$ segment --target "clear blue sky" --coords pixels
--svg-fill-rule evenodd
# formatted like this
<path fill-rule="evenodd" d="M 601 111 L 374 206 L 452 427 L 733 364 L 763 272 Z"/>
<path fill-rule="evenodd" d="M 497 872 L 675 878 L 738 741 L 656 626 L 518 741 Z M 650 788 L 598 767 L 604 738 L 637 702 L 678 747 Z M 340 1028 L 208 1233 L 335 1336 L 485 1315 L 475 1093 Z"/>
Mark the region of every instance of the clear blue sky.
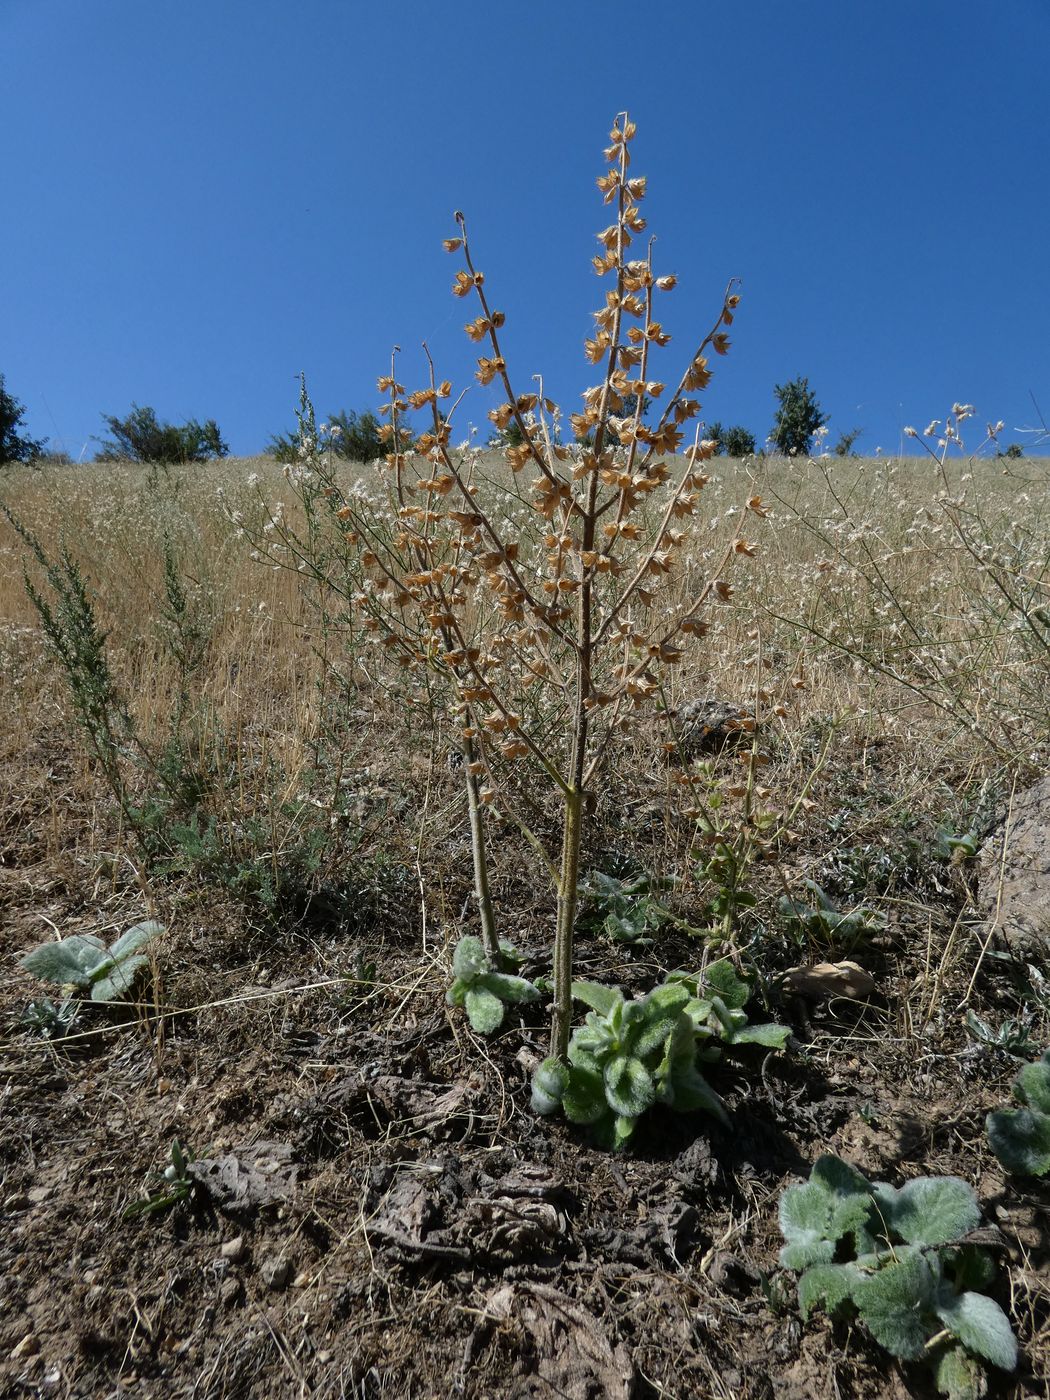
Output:
<path fill-rule="evenodd" d="M 581 349 L 601 287 L 590 268 L 594 232 L 608 220 L 594 184 L 613 114 L 628 107 L 638 124 L 634 172 L 650 176 L 647 207 L 658 269 L 681 277 L 665 308 L 673 358 L 707 325 L 730 275 L 744 280 L 732 351 L 703 399 L 705 418 L 769 431 L 775 382 L 807 374 L 836 432 L 862 425 L 861 449 L 897 450 L 903 424 L 922 426 L 959 398 L 1013 429 L 1036 422 L 1030 390 L 1050 420 L 1050 107 L 1047 100 L 1050 0 L 654 0 L 631 7 L 579 0 L 445 4 L 335 0 L 1 0 L 0 373 L 28 409 L 27 428 L 77 456 L 107 413 L 124 414 L 134 399 L 172 420 L 215 417 L 236 454 L 258 451 L 272 431 L 293 426 L 297 371 L 304 368 L 320 413 L 372 405 L 394 341 L 406 348 L 403 377 L 422 381 L 418 347 L 425 337 L 457 388 L 473 379 L 464 303 L 448 295 L 456 263 L 440 247 L 462 208 L 495 305 L 506 311 L 505 350 L 522 393 L 537 371 L 568 412 L 591 377 Z M 497 391 L 473 386 L 462 416 L 480 424 Z"/>

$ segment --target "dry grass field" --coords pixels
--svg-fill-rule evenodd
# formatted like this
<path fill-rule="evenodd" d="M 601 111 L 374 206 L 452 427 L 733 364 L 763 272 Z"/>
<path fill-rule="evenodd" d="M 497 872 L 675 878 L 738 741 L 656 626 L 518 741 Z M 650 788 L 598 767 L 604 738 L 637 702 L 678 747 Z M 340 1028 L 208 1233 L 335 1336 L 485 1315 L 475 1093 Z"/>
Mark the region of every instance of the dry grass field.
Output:
<path fill-rule="evenodd" d="M 529 1111 L 529 1072 L 547 1050 L 544 1003 L 512 1008 L 497 1034 L 483 1038 L 445 1000 L 456 939 L 477 929 L 468 816 L 453 722 L 426 675 L 403 666 L 293 553 L 277 551 L 287 521 L 307 529 L 295 483 L 268 457 L 162 470 L 127 464 L 4 471 L 0 499 L 53 563 L 69 550 L 104 638 L 108 691 L 82 672 L 80 698 L 44 638 L 23 570 L 46 605 L 60 606 L 24 536 L 0 517 L 0 920 L 3 967 L 0 1145 L 0 1369 L 7 1394 L 79 1396 L 537 1396 L 900 1397 L 935 1393 L 922 1367 L 894 1362 L 858 1327 L 798 1317 L 792 1277 L 778 1268 L 777 1197 L 829 1151 L 896 1185 L 924 1173 L 963 1176 L 1003 1236 L 994 1295 L 1010 1314 L 1023 1354 L 1017 1373 L 992 1393 L 1050 1396 L 1050 1247 L 1046 1183 L 1006 1176 L 985 1142 L 984 1115 L 1005 1100 L 1018 1066 L 1050 1043 L 1050 968 L 984 937 L 973 861 L 944 855 L 944 832 L 981 839 L 1050 759 L 1050 461 L 994 458 L 923 459 L 711 460 L 701 509 L 687 520 L 679 588 L 691 590 L 739 535 L 747 501 L 760 496 L 725 596 L 659 698 L 619 730 L 589 809 L 582 869 L 666 881 L 649 943 L 612 940 L 594 918 L 578 926 L 579 975 L 644 994 L 670 969 L 700 966 L 721 933 L 792 1038 L 785 1054 L 746 1054 L 718 1072 L 732 1128 L 699 1114 L 656 1113 L 621 1155 L 600 1150 L 583 1131 Z M 166 925 L 138 1002 L 82 1010 L 70 1028 L 25 1019 L 48 989 L 18 967 L 17 955 L 55 935 L 115 935 L 148 916 Z M 548 875 L 498 795 L 488 814 L 493 903 L 531 978 L 549 974 L 556 899 Z M 741 752 L 760 764 L 762 804 L 788 827 L 775 852 L 740 838 L 735 891 L 754 895 L 723 919 L 713 907 L 726 886 L 697 835 L 697 789 L 739 811 Z M 225 1184 L 163 1210 L 126 1217 L 128 1205 L 158 1192 L 174 1138 L 197 1158 L 227 1162 Z M 805 895 L 814 880 L 843 911 L 869 906 L 882 920 L 844 945 L 790 925 L 778 903 Z M 674 715 L 698 699 L 762 717 L 692 762 Z M 871 977 L 869 992 L 805 1001 L 783 989 L 789 969 L 847 958 Z M 557 812 L 526 757 L 508 789 L 542 839 L 556 834 Z M 83 716 L 107 712 L 112 749 L 92 752 Z M 373 468 L 338 465 L 346 492 L 378 490 Z M 500 476 L 502 460 L 482 455 L 478 479 Z M 274 1169 L 251 1174 L 253 1150 Z"/>

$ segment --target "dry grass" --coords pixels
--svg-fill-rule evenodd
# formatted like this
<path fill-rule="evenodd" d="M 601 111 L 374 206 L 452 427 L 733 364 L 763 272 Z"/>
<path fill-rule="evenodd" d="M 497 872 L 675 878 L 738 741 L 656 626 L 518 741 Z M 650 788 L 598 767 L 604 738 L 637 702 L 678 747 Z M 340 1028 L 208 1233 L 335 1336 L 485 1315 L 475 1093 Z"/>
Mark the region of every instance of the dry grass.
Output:
<path fill-rule="evenodd" d="M 1037 764 L 1047 715 L 1032 708 L 1047 676 L 1026 648 L 1026 632 L 956 535 L 937 500 L 941 487 L 930 464 L 919 459 L 735 463 L 719 459 L 686 548 L 680 587 L 687 594 L 721 551 L 742 505 L 756 485 L 775 509 L 757 537 L 760 552 L 733 575 L 734 597 L 716 610 L 714 631 L 677 668 L 671 701 L 711 693 L 748 704 L 757 688 L 786 690 L 793 702 L 788 737 L 811 721 L 844 714 L 868 739 L 891 735 L 921 772 L 930 753 L 961 741 L 981 760 L 995 754 Z M 0 486 L 4 500 L 52 555 L 64 539 L 87 573 L 117 666 L 146 735 L 163 732 L 173 699 L 173 663 L 163 630 L 165 536 L 174 542 L 191 600 L 212 637 L 197 684 L 224 733 L 263 735 L 292 770 L 317 734 L 317 685 L 325 668 L 312 589 L 294 570 L 260 566 L 231 514 L 259 528 L 262 502 L 295 513 L 296 497 L 271 459 L 257 457 L 195 467 L 157 480 L 136 464 L 6 472 Z M 984 535 L 1036 605 L 1050 596 L 1049 463 L 1033 459 L 1013 464 L 980 459 L 954 468 L 952 485 L 974 502 Z M 0 676 L 11 699 L 7 723 L 16 729 L 50 687 L 48 669 L 39 664 L 36 617 L 22 584 L 23 548 L 6 523 L 0 522 Z M 379 653 L 361 668 L 374 687 L 403 684 Z M 370 471 L 350 465 L 342 469 L 348 483 Z M 970 716 L 980 730 L 976 741 L 962 729 Z M 484 469 L 501 474 L 498 458 L 487 457 Z"/>
<path fill-rule="evenodd" d="M 449 942 L 472 917 L 465 800 L 424 702 L 382 649 L 318 624 L 314 587 L 299 573 L 258 562 L 232 511 L 254 532 L 277 501 L 293 517 L 297 497 L 274 462 L 256 458 L 194 468 L 158 479 L 136 465 L 6 473 L 1 497 L 52 553 L 64 537 L 90 577 L 114 666 L 148 747 L 167 742 L 181 679 L 164 626 L 164 538 L 175 542 L 187 588 L 210 637 L 185 727 L 203 768 L 223 777 L 204 801 L 239 861 L 281 864 L 305 832 L 344 830 L 319 873 L 335 884 L 357 862 L 380 871 L 347 937 L 345 915 L 299 927 L 289 987 L 280 973 L 292 943 L 208 870 L 144 880 L 169 928 L 156 995 L 163 1006 L 193 1009 L 194 1033 L 182 1013 L 114 1025 L 88 1043 L 120 1080 L 129 1117 L 114 1129 L 101 1103 L 85 1120 L 80 1079 L 73 1075 L 57 1121 L 65 1142 L 89 1142 L 108 1175 L 90 1188 L 91 1208 L 145 1287 L 169 1267 L 167 1235 L 120 1225 L 119 1210 L 179 1130 L 194 1145 L 288 1132 L 307 1091 L 343 1154 L 313 1166 L 312 1191 L 337 1243 L 317 1252 L 316 1307 L 339 1365 L 374 1376 L 366 1393 L 427 1394 L 426 1368 L 470 1340 L 460 1296 L 442 1282 L 396 1281 L 361 1242 L 369 1167 L 417 1151 L 418 1125 L 401 1124 L 378 1144 L 355 1121 L 334 1126 L 324 1095 L 358 1054 L 401 1064 L 398 1035 L 418 1035 L 430 1079 L 481 1086 L 469 1127 L 487 1155 L 491 1125 L 516 1161 L 551 1141 L 575 1187 L 580 1144 L 530 1120 L 522 1101 L 516 1036 L 482 1047 L 459 1022 L 434 1030 Z M 1014 617 L 996 612 L 998 593 L 944 518 L 936 475 L 921 460 L 743 464 L 717 459 L 685 556 L 685 589 L 735 535 L 735 511 L 757 489 L 774 507 L 706 638 L 676 671 L 670 702 L 714 694 L 750 706 L 762 690 L 786 710 L 760 734 L 770 804 L 786 811 L 809 781 L 812 803 L 777 863 L 756 873 L 770 971 L 806 952 L 777 942 L 772 908 L 781 886 L 857 864 L 856 890 L 873 883 L 895 941 L 857 954 L 878 975 L 879 995 L 864 1008 L 846 1004 L 800 1028 L 808 1057 L 763 1083 L 785 1126 L 806 1153 L 831 1149 L 898 1174 L 960 1171 L 1009 1208 L 1014 1319 L 1029 1357 L 1026 1385 L 1039 1386 L 1048 1344 L 1037 1205 L 1005 1192 L 981 1142 L 982 1113 L 1004 1097 L 1013 1065 L 975 1055 L 961 1022 L 981 950 L 965 926 L 968 894 L 942 866 L 932 887 L 921 858 L 942 819 L 957 829 L 1046 760 L 1045 685 Z M 141 913 L 142 888 L 126 872 L 135 852 L 76 738 L 67 694 L 47 656 L 23 586 L 21 542 L 0 524 L 0 747 L 9 777 L 0 898 L 10 912 L 9 954 L 46 932 L 37 910 L 66 930 L 124 926 Z M 691 919 L 709 894 L 689 859 L 693 831 L 663 749 L 669 730 L 654 714 L 624 735 L 594 817 L 589 861 L 625 856 L 684 879 L 675 898 Z M 1012 576 L 1045 591 L 1048 462 L 998 463 L 960 465 L 952 488 L 968 491 Z M 753 1161 L 767 1177 L 709 1211 L 710 1237 L 767 1272 L 775 1266 L 774 1196 L 795 1169 L 763 1138 Z M 748 1377 L 774 1365 L 772 1323 L 758 1293 L 745 1304 L 710 1284 L 702 1267 L 668 1275 L 664 1291 L 695 1309 L 727 1309 L 722 1353 Z M 554 896 L 513 831 L 494 823 L 495 895 L 542 969 Z M 584 970 L 641 990 L 688 952 L 688 941 L 632 955 L 582 942 Z M 46 1143 L 51 1107 L 29 1090 L 49 1050 L 11 1026 L 4 1045 L 36 1144 Z M 278 1350 L 250 1352 L 257 1393 L 335 1393 L 323 1366 L 293 1385 Z M 353 1302 L 345 1325 L 324 1296 L 330 1274 L 364 1288 L 376 1267 L 389 1294 L 382 1328 Z M 236 1378 L 257 1338 L 230 1313 L 207 1364 Z M 835 1364 L 862 1396 L 886 1396 L 883 1359 L 857 1354 L 857 1338 Z M 665 1347 L 654 1330 L 643 1368 L 669 1388 L 704 1349 Z M 986 965 L 971 1002 L 995 1025 L 1018 1011 L 995 967 Z M 586 1167 L 604 1187 L 586 1207 L 603 1231 L 625 1211 L 616 1177 L 592 1154 Z M 321 1038 L 289 1094 L 287 1022 Z M 621 1163 L 632 1189 L 658 1190 L 667 1165 L 643 1160 Z M 866 1114 L 841 1114 L 819 1086 L 825 1075 L 848 1084 Z M 121 1341 L 115 1361 L 69 1360 L 95 1383 L 137 1353 Z M 259 1227 L 257 1248 L 305 1249 L 292 1227 Z M 360 992 L 353 985 L 355 951 L 381 959 L 377 983 Z M 264 1291 L 258 1303 L 292 1337 L 294 1289 L 286 1315 Z M 56 1233 L 32 1255 L 44 1263 L 74 1247 Z M 734 758 L 718 757 L 712 782 L 732 783 Z M 204 1264 L 217 1253 L 209 1231 L 192 1245 Z M 831 1396 L 838 1384 L 820 1374 L 809 1393 Z M 597 1296 L 592 1304 L 611 1324 L 621 1313 Z M 1050 1035 L 1046 1009 L 1030 1025 L 1034 1037 Z M 189 1113 L 173 1118 L 164 1105 L 177 1094 Z M 747 1378 L 734 1393 L 765 1393 Z M 69 1330 L 57 1308 L 53 1338 Z M 348 485 L 366 471 L 341 467 Z M 831 1334 L 812 1337 L 823 1356 Z"/>

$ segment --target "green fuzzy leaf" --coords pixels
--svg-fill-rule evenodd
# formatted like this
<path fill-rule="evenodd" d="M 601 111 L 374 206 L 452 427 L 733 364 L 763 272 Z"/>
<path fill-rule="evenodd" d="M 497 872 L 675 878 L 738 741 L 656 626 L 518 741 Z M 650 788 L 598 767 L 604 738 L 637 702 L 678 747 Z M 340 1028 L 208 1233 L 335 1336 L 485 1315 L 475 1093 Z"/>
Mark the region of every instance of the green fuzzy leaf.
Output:
<path fill-rule="evenodd" d="M 1020 1102 L 1028 1107 L 1041 1113 L 1050 1115 L 1050 1050 L 1036 1062 L 1024 1066 L 1017 1076 L 1013 1086 L 1013 1093 Z"/>
<path fill-rule="evenodd" d="M 637 1119 L 627 1116 L 617 1115 L 614 1121 L 613 1128 L 612 1145 L 614 1150 L 621 1150 L 634 1131 Z"/>
<path fill-rule="evenodd" d="M 721 1101 L 696 1067 L 696 1054 L 694 1037 L 687 1020 L 683 1018 L 667 1041 L 663 1059 L 656 1072 L 657 1093 L 660 1100 L 679 1112 L 706 1111 L 724 1124 L 728 1124 L 728 1118 Z"/>
<path fill-rule="evenodd" d="M 806 1270 L 812 1267 L 830 1264 L 834 1257 L 836 1250 L 835 1242 L 815 1237 L 813 1239 L 789 1244 L 782 1247 L 779 1254 L 779 1261 L 782 1267 L 798 1272 Z"/>
<path fill-rule="evenodd" d="M 92 975 L 109 960 L 105 945 L 101 940 L 91 935 L 74 935 L 61 941 L 44 944 L 24 955 L 20 960 L 20 966 L 42 980 L 85 987 L 90 984 Z"/>
<path fill-rule="evenodd" d="M 817 1263 L 828 1262 L 833 1258 L 838 1240 L 847 1234 L 864 1228 L 871 1210 L 871 1187 L 864 1177 L 847 1163 L 832 1155 L 824 1155 L 813 1167 L 809 1181 L 789 1188 L 782 1195 L 779 1207 L 780 1226 L 788 1245 L 781 1251 L 781 1262 L 786 1267 L 798 1269 Z"/>
<path fill-rule="evenodd" d="M 1017 1363 L 1017 1344 L 1008 1319 L 1002 1309 L 993 1299 L 977 1292 L 965 1292 L 936 1308 L 937 1315 L 954 1336 L 970 1350 L 1003 1370 L 1014 1371 Z"/>
<path fill-rule="evenodd" d="M 954 1286 L 957 1292 L 969 1290 L 985 1290 L 994 1279 L 997 1271 L 995 1264 L 987 1251 L 973 1245 L 964 1245 L 945 1252 L 943 1257 L 950 1270 Z"/>
<path fill-rule="evenodd" d="M 939 1391 L 951 1400 L 982 1400 L 987 1391 L 984 1369 L 962 1347 L 954 1346 L 943 1353 L 937 1364 L 936 1383 Z"/>
<path fill-rule="evenodd" d="M 1026 1108 L 1015 1110 L 1005 1109 L 990 1113 L 986 1119 L 986 1128 L 991 1148 L 1004 1167 L 1013 1174 L 1043 1176 L 1050 1170 L 1050 1115 Z"/>
<path fill-rule="evenodd" d="M 656 1013 L 663 1015 L 677 1015 L 690 1000 L 690 994 L 687 988 L 679 983 L 666 982 L 650 992 L 643 1002 L 648 1017 Z"/>
<path fill-rule="evenodd" d="M 903 1249 L 898 1252 L 896 1261 L 888 1264 L 873 1276 L 864 1279 L 855 1286 L 852 1297 L 861 1317 L 877 1341 L 894 1355 L 903 1359 L 917 1359 L 923 1355 L 927 1341 L 934 1330 L 930 1320 L 937 1298 L 939 1276 L 929 1256 L 917 1250 Z"/>
<path fill-rule="evenodd" d="M 467 983 L 457 978 L 451 985 L 446 994 L 446 1000 L 449 1005 L 456 1006 L 463 1006 L 468 988 Z"/>
<path fill-rule="evenodd" d="M 545 1116 L 554 1113 L 561 1106 L 562 1098 L 570 1080 L 570 1069 L 555 1057 L 549 1057 L 538 1066 L 533 1075 L 532 1082 L 532 1108 L 537 1114 Z"/>
<path fill-rule="evenodd" d="M 165 926 L 157 920 L 148 920 L 135 925 L 127 931 L 110 946 L 109 953 L 114 960 L 119 961 L 146 945 L 165 931 Z"/>
<path fill-rule="evenodd" d="M 725 1038 L 729 1044 L 741 1044 L 754 1043 L 770 1048 L 783 1050 L 791 1033 L 791 1028 L 769 1023 L 768 1024 L 748 1025 L 735 1029 L 732 1035 Z"/>
<path fill-rule="evenodd" d="M 137 976 L 142 969 L 148 966 L 148 959 L 143 956 L 127 957 L 111 969 L 108 975 L 94 982 L 91 989 L 91 1000 L 97 1002 L 110 1002 L 120 999 L 129 993 Z"/>
<path fill-rule="evenodd" d="M 473 936 L 463 936 L 457 945 L 453 955 L 453 971 L 456 978 L 468 983 L 472 982 L 489 967 L 488 959 L 480 939 Z"/>
<path fill-rule="evenodd" d="M 497 972 L 482 973 L 478 980 L 479 986 L 488 990 L 505 1002 L 517 1004 L 535 1001 L 542 995 L 528 979 Z"/>
<path fill-rule="evenodd" d="M 701 977 L 704 990 L 715 993 L 729 1009 L 740 1010 L 745 1006 L 750 996 L 750 986 L 738 976 L 731 961 L 726 958 L 708 966 Z"/>
<path fill-rule="evenodd" d="M 504 1005 L 500 999 L 484 987 L 470 987 L 465 993 L 465 1006 L 467 1015 L 472 1027 L 481 1034 L 489 1034 L 498 1028 L 504 1017 Z"/>
<path fill-rule="evenodd" d="M 636 1118 L 652 1105 L 656 1098 L 655 1088 L 652 1077 L 640 1060 L 624 1054 L 612 1057 L 604 1071 L 605 1097 L 610 1108 L 620 1117 Z"/>
<path fill-rule="evenodd" d="M 608 1113 L 603 1076 L 598 1071 L 573 1064 L 570 1073 L 569 1082 L 562 1094 L 562 1108 L 570 1122 L 585 1125 L 595 1123 Z"/>
<path fill-rule="evenodd" d="M 623 995 L 619 988 L 609 987 L 596 983 L 584 981 L 574 981 L 571 985 L 572 998 L 583 1002 L 601 1016 L 609 1016 L 615 1008 L 623 1002 Z"/>
<path fill-rule="evenodd" d="M 851 1298 L 854 1287 L 865 1277 L 853 1264 L 822 1263 L 806 1269 L 798 1281 L 798 1300 L 803 1320 L 807 1320 L 814 1307 L 820 1304 L 829 1315 Z"/>
<path fill-rule="evenodd" d="M 657 989 L 664 994 L 659 1000 L 654 992 L 645 1002 L 646 1020 L 639 1032 L 632 1050 L 638 1058 L 646 1059 L 664 1046 L 668 1038 L 679 1024 L 683 1022 L 691 1033 L 691 1027 L 687 1019 L 682 1017 L 682 1012 L 689 999 L 688 994 L 683 988 L 667 988 Z"/>
<path fill-rule="evenodd" d="M 879 1182 L 873 1188 L 878 1210 L 891 1233 L 909 1243 L 929 1245 L 945 1244 L 960 1239 L 980 1224 L 980 1209 L 973 1189 L 960 1179 L 949 1177 L 917 1178 L 898 1190 Z"/>

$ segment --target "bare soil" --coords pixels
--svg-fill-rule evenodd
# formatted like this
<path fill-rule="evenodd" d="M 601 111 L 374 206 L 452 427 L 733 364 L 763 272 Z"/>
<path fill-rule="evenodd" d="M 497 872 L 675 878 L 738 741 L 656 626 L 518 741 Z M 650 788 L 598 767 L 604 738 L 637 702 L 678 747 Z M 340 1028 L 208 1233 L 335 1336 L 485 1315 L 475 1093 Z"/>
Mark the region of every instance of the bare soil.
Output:
<path fill-rule="evenodd" d="M 966 1036 L 959 1013 L 978 955 L 944 957 L 974 934 L 956 919 L 964 902 L 956 884 L 901 897 L 887 938 L 863 955 L 877 989 L 865 1002 L 773 1008 L 796 1032 L 788 1054 L 733 1060 L 716 1077 L 732 1117 L 729 1131 L 700 1116 L 656 1115 L 629 1152 L 611 1157 L 561 1121 L 537 1120 L 528 1109 L 529 1068 L 544 1051 L 543 1013 L 512 1014 L 496 1038 L 481 1040 L 443 1000 L 448 955 L 439 919 L 421 903 L 415 873 L 356 922 L 317 911 L 269 923 L 221 890 L 188 881 L 157 886 L 158 913 L 175 930 L 160 953 L 152 1005 L 126 1011 L 90 1010 L 72 1039 L 49 1041 L 27 1031 L 17 1017 L 40 988 L 14 968 L 13 956 L 49 934 L 124 928 L 143 915 L 143 897 L 128 861 L 96 850 L 99 813 L 64 737 L 44 729 L 6 754 L 0 786 L 0 921 L 5 962 L 0 1131 L 0 1389 L 10 1396 L 304 1397 L 732 1397 L 748 1400 L 869 1400 L 934 1394 L 923 1369 L 895 1364 L 857 1329 L 799 1321 L 791 1278 L 778 1269 L 777 1196 L 827 1150 L 897 1184 L 915 1175 L 946 1172 L 971 1180 L 1005 1243 L 995 1295 L 1011 1314 L 1025 1354 L 1016 1378 L 993 1380 L 993 1394 L 1050 1396 L 1050 1186 L 1006 1179 L 984 1144 L 983 1115 L 1005 1097 L 1016 1063 Z M 500 897 L 522 912 L 518 942 L 542 970 L 549 903 L 516 868 L 508 848 L 499 857 Z M 125 1218 L 127 1205 L 158 1189 L 173 1138 L 207 1163 L 190 1200 L 166 1211 Z M 657 977 L 655 958 L 584 938 L 579 952 L 585 974 L 645 990 Z M 969 1004 L 998 1023 L 1010 1003 L 1010 966 L 986 959 Z M 660 945 L 662 967 L 696 964 L 695 941 Z M 373 982 L 351 983 L 363 954 L 376 965 Z M 944 967 L 931 1016 L 930 990 Z"/>

